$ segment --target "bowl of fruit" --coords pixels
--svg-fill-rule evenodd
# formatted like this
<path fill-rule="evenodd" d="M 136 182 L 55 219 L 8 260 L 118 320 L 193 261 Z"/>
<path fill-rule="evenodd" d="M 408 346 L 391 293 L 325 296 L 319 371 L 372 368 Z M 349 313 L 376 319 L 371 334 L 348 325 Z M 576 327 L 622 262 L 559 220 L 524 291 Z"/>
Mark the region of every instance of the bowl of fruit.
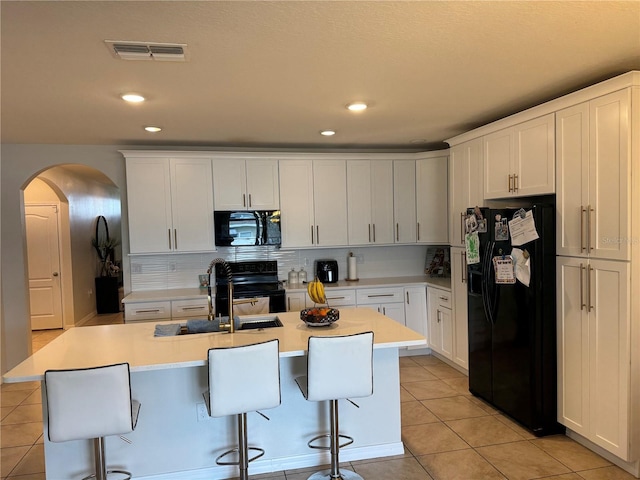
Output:
<path fill-rule="evenodd" d="M 300 312 L 300 319 L 309 327 L 322 327 L 331 325 L 339 319 L 339 310 L 328 307 L 315 307 L 304 309 Z"/>
<path fill-rule="evenodd" d="M 339 319 L 339 310 L 329 307 L 324 290 L 324 285 L 316 278 L 307 284 L 307 292 L 314 304 L 320 304 L 320 306 L 314 305 L 315 307 L 303 309 L 300 313 L 300 318 L 307 326 L 314 327 L 328 326 Z M 326 306 L 321 305 L 326 304 Z"/>

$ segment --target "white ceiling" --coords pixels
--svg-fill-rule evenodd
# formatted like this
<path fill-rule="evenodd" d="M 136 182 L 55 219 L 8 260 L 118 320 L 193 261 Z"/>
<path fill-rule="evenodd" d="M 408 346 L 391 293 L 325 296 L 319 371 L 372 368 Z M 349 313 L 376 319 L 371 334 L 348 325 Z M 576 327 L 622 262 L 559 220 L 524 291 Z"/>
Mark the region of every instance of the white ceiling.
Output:
<path fill-rule="evenodd" d="M 422 150 L 439 148 L 447 138 L 585 86 L 640 67 L 640 1 L 414 1 L 398 2 L 376 1 L 1 1 L 1 141 L 5 143 L 111 144 L 115 145 L 364 148 Z M 115 59 L 103 41 L 109 40 L 187 43 L 190 58 L 185 62 L 134 62 Z M 132 91 L 144 94 L 149 100 L 141 105 L 125 104 L 118 95 Z M 357 115 L 343 108 L 354 99 L 369 102 L 372 108 Z M 147 134 L 142 127 L 151 123 L 165 128 L 160 134 Z M 319 130 L 329 128 L 337 130 L 335 137 L 320 137 Z"/>

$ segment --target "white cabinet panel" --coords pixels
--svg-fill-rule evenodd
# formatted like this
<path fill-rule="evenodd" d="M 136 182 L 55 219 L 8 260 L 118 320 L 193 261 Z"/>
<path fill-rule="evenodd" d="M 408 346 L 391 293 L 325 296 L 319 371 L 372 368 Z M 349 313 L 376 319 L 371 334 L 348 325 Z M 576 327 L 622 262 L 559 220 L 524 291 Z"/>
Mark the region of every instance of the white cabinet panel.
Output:
<path fill-rule="evenodd" d="M 126 323 L 140 321 L 155 321 L 171 319 L 171 301 L 161 301 L 159 302 L 128 303 L 124 303 L 125 311 L 124 315 Z"/>
<path fill-rule="evenodd" d="M 306 247 L 314 245 L 315 235 L 314 203 L 313 160 L 288 160 L 280 161 L 279 170 L 281 193 L 281 221 L 282 247 Z"/>
<path fill-rule="evenodd" d="M 396 160 L 393 163 L 393 196 L 394 220 L 395 224 L 394 241 L 399 244 L 415 243 L 418 239 L 417 234 L 417 215 L 416 210 L 417 206 L 416 193 L 416 161 Z"/>
<path fill-rule="evenodd" d="M 199 299 L 177 300 L 171 300 L 171 315 L 172 319 L 192 317 L 206 318 L 208 314 L 208 301 L 206 297 Z"/>
<path fill-rule="evenodd" d="M 340 246 L 348 244 L 347 217 L 346 160 L 313 160 L 313 167 L 315 238 L 315 246 Z"/>
<path fill-rule="evenodd" d="M 221 158 L 213 160 L 214 197 L 216 210 L 275 210 L 279 208 L 279 194 L 278 161 L 273 159 L 229 159 Z"/>
<path fill-rule="evenodd" d="M 428 316 L 428 344 L 431 349 L 449 359 L 453 359 L 453 333 L 451 303 L 451 293 L 447 291 L 431 287 L 427 287 L 427 294 Z"/>
<path fill-rule="evenodd" d="M 416 160 L 416 187 L 418 243 L 449 244 L 448 219 L 448 156 Z"/>
<path fill-rule="evenodd" d="M 331 288 L 325 288 L 325 294 L 327 302 L 331 307 L 347 306 L 352 307 L 356 305 L 356 290 L 352 289 L 338 289 L 329 287 Z"/>
<path fill-rule="evenodd" d="M 449 239 L 451 246 L 464 246 L 464 220 L 467 208 L 483 205 L 483 174 L 482 151 L 482 137 L 451 147 L 449 161 Z"/>
<path fill-rule="evenodd" d="M 413 287 L 404 287 L 405 305 L 404 304 L 405 313 L 405 325 L 409 328 L 426 337 L 428 333 L 427 320 L 427 305 L 426 288 L 423 286 L 417 286 Z M 421 345 L 416 348 L 423 348 Z"/>
<path fill-rule="evenodd" d="M 305 309 L 306 299 L 306 293 L 302 292 L 286 292 L 286 305 L 287 311 L 299 311 Z"/>
<path fill-rule="evenodd" d="M 452 323 L 454 344 L 453 345 L 453 361 L 464 369 L 468 369 L 468 327 L 467 278 L 466 250 L 461 248 L 451 248 L 451 282 L 453 302 L 453 307 L 452 312 L 453 318 Z"/>

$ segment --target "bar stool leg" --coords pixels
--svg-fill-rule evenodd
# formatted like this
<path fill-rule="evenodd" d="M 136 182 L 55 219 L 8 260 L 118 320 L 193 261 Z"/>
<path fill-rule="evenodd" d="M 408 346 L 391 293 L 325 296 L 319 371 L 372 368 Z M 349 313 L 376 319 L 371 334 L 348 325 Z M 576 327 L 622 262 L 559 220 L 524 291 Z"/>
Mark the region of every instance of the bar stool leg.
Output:
<path fill-rule="evenodd" d="M 247 418 L 246 413 L 238 414 L 238 434 L 239 452 L 238 450 L 239 458 L 239 476 L 240 480 L 248 480 L 248 451 L 247 428 Z"/>
<path fill-rule="evenodd" d="M 105 458 L 104 437 L 100 437 L 95 439 L 94 440 L 94 450 L 95 472 L 95 476 L 96 480 L 106 480 L 107 478 L 106 462 Z"/>

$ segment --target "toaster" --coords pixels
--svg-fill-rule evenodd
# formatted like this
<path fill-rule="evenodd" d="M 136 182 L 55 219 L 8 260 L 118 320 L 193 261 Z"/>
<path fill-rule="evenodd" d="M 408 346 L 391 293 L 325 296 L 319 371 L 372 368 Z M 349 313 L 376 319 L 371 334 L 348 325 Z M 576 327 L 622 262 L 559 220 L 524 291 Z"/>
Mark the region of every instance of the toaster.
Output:
<path fill-rule="evenodd" d="M 316 275 L 319 281 L 326 283 L 336 283 L 338 280 L 338 264 L 336 260 L 327 259 L 325 260 L 316 260 Z"/>

